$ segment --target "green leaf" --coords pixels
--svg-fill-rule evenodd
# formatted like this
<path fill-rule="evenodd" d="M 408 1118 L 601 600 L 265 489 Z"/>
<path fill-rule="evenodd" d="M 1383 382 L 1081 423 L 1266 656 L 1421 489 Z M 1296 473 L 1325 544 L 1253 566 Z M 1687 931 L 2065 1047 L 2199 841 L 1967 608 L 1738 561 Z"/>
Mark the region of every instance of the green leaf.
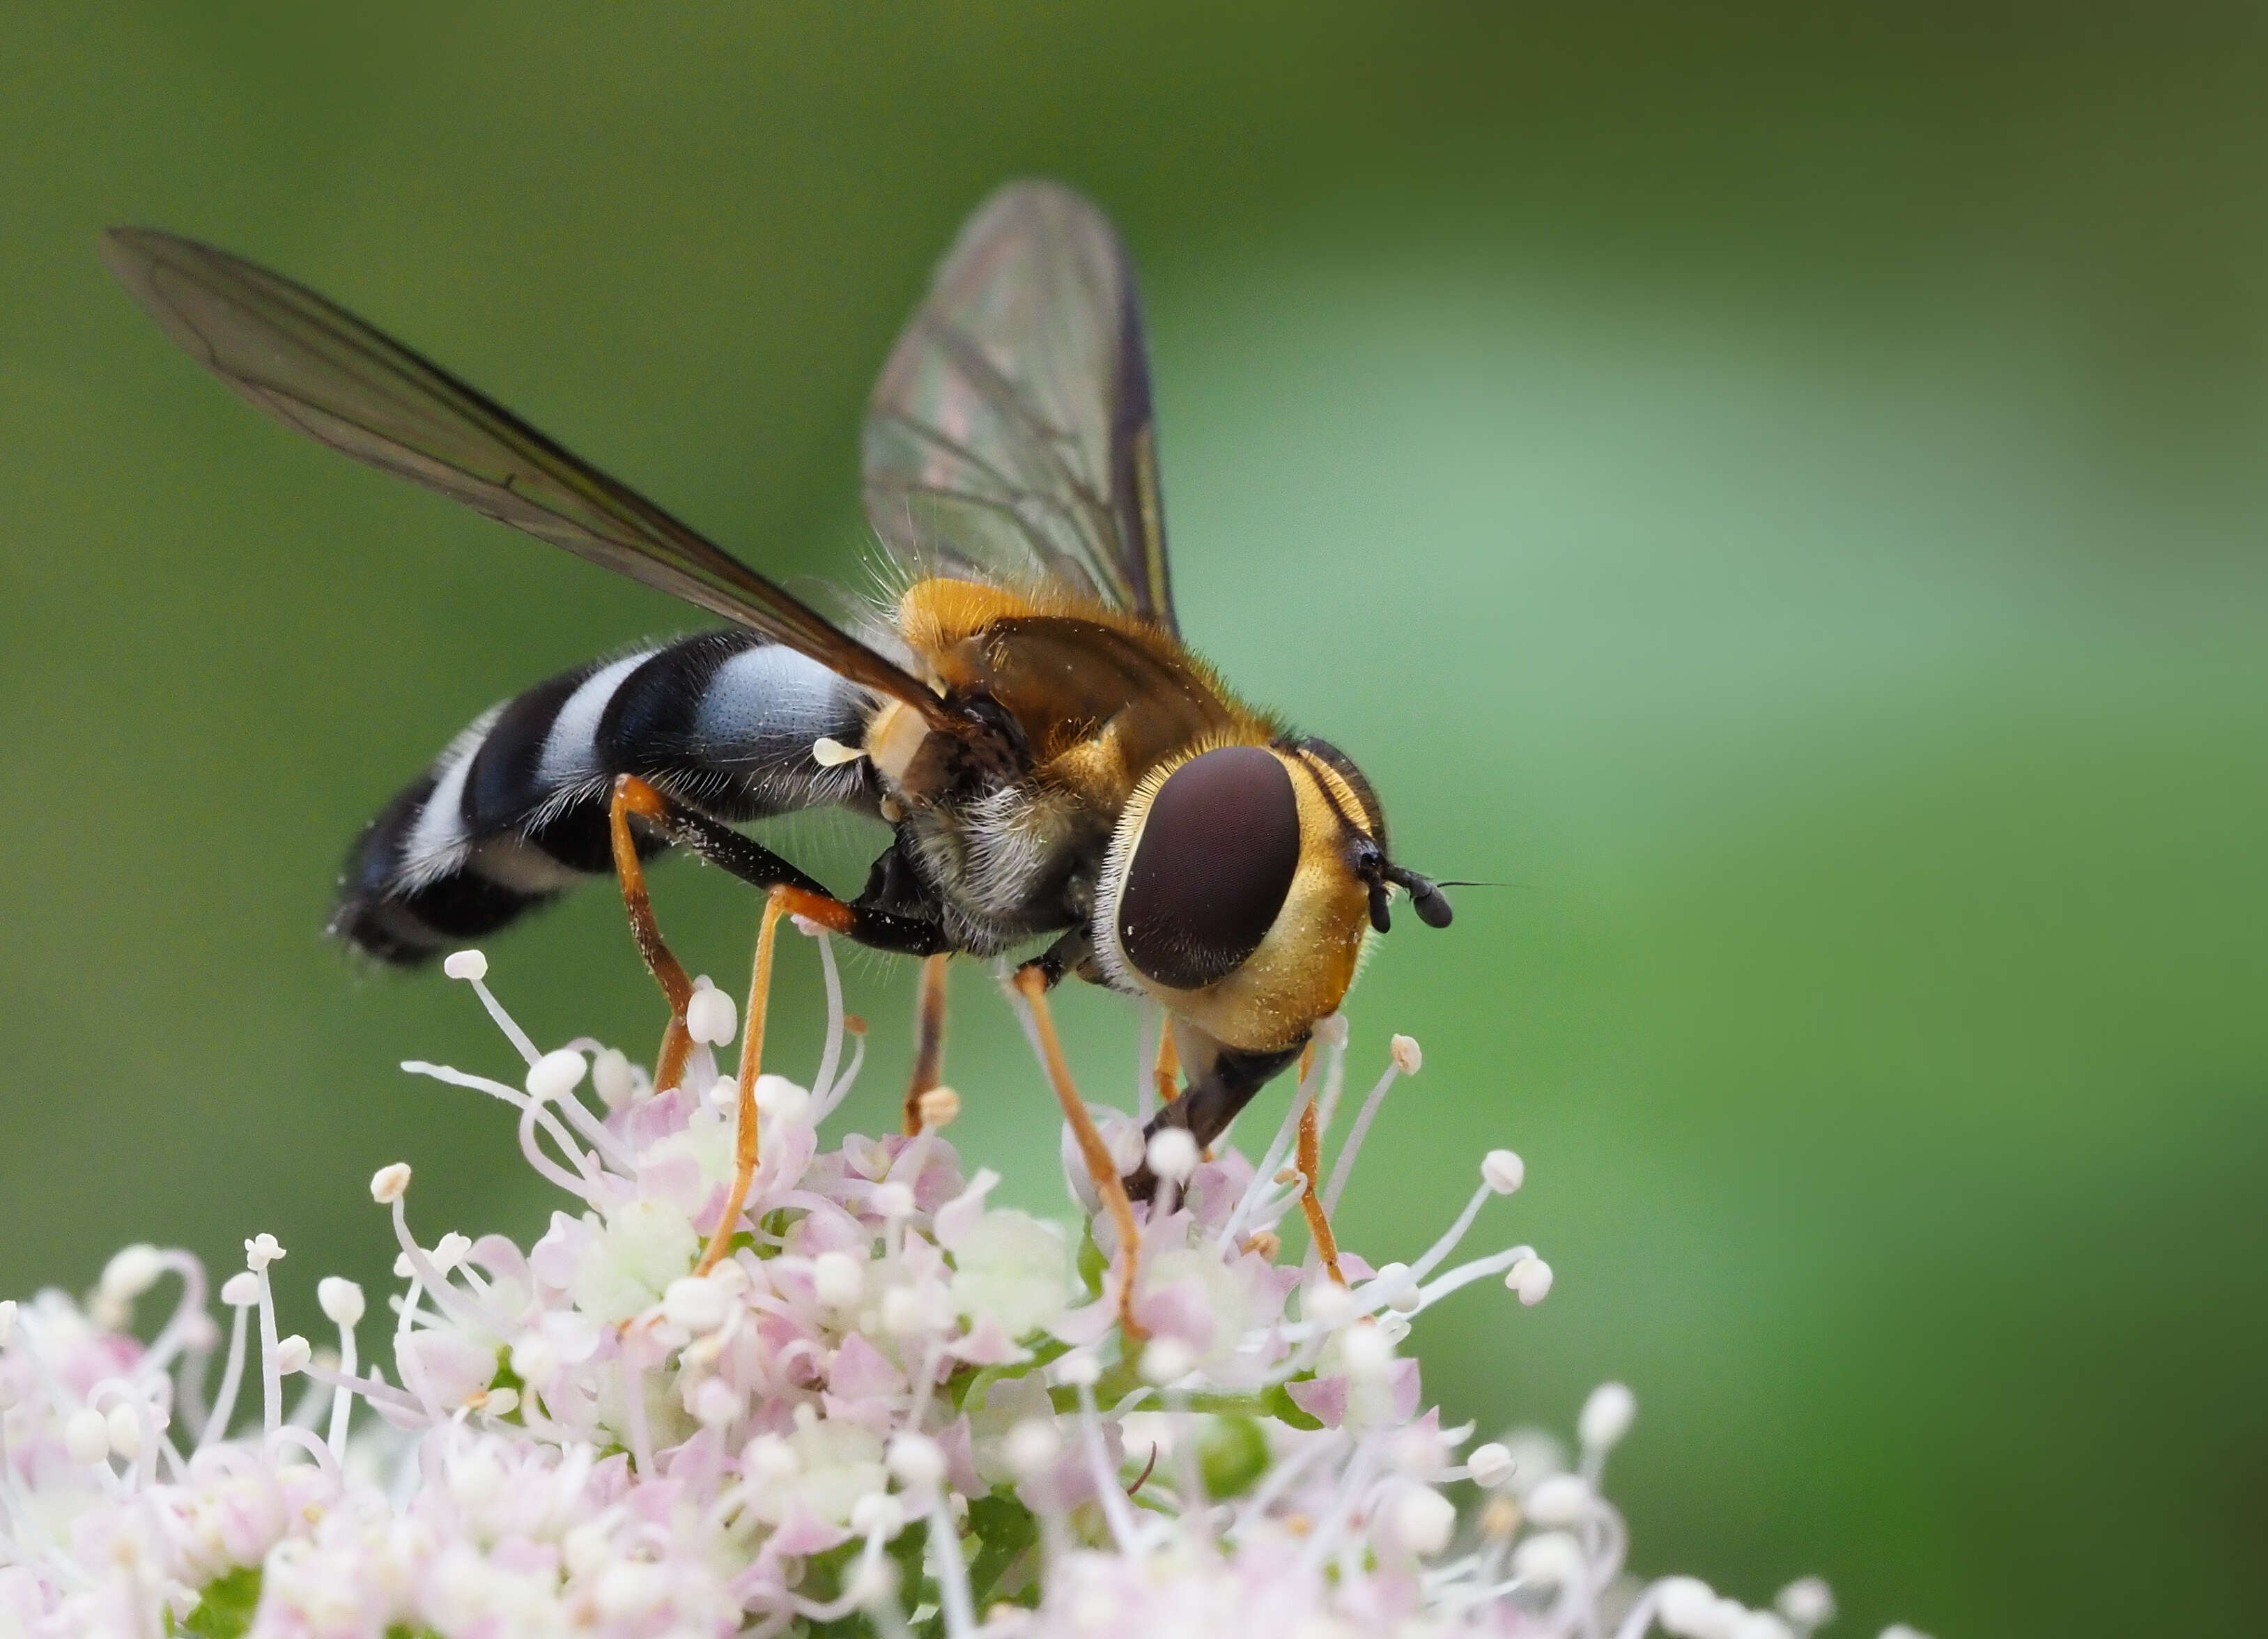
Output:
<path fill-rule="evenodd" d="M 240 1639 L 249 1628 L 260 1598 L 262 1574 L 260 1567 L 244 1567 L 215 1579 L 202 1590 L 198 1603 L 180 1625 L 180 1631 L 201 1639 Z"/>
<path fill-rule="evenodd" d="M 1076 1260 L 1077 1274 L 1091 1296 L 1099 1297 L 1102 1292 L 1108 1265 L 1094 1237 L 1091 1222 L 1082 1233 Z"/>
<path fill-rule="evenodd" d="M 1307 1431 L 1314 1431 L 1322 1428 L 1321 1421 L 1300 1407 L 1291 1398 L 1285 1383 L 1270 1385 L 1261 1396 L 1261 1405 L 1264 1414 L 1273 1417 L 1292 1428 Z M 1314 1374 L 1309 1371 L 1298 1374 L 1289 1381 L 1304 1381 L 1312 1379 Z"/>
<path fill-rule="evenodd" d="M 1018 1560 L 1039 1540 L 1039 1528 L 1035 1516 L 1010 1493 L 1005 1490 L 970 1501 L 968 1513 L 969 1525 L 982 1545 L 970 1569 L 970 1584 L 974 1604 L 980 1613 L 999 1598 L 1004 1579 L 1012 1572 Z"/>

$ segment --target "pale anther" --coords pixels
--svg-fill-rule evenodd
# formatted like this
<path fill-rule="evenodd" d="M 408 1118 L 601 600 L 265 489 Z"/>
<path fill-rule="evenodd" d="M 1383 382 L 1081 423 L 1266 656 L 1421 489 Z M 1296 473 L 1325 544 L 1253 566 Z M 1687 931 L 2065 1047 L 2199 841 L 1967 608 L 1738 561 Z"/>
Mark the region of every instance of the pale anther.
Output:
<path fill-rule="evenodd" d="M 696 1043 L 715 1046 L 731 1043 L 738 1030 L 737 1011 L 731 997 L 712 986 L 696 990 L 685 1007 L 686 1032 Z"/>
<path fill-rule="evenodd" d="M 263 1271 L 272 1263 L 284 1258 L 285 1251 L 272 1234 L 263 1232 L 244 1243 L 248 1267 L 255 1273 Z"/>
<path fill-rule="evenodd" d="M 579 1084 L 587 1068 L 583 1054 L 571 1049 L 559 1049 L 544 1055 L 527 1069 L 524 1082 L 526 1091 L 536 1099 L 549 1102 L 564 1098 Z"/>
<path fill-rule="evenodd" d="M 365 1311 L 365 1296 L 359 1284 L 342 1277 L 328 1276 L 319 1281 L 317 1290 L 319 1304 L 326 1317 L 336 1325 L 351 1327 L 360 1321 Z"/>
<path fill-rule="evenodd" d="M 1152 1171 L 1159 1178 L 1175 1183 L 1183 1182 L 1192 1175 L 1199 1163 L 1199 1148 L 1193 1135 L 1185 1127 L 1161 1127 L 1148 1141 L 1146 1157 Z"/>
<path fill-rule="evenodd" d="M 1508 1149 L 1496 1149 L 1489 1152 L 1482 1165 L 1482 1176 L 1488 1187 L 1497 1193 L 1508 1195 L 1520 1189 L 1524 1180 L 1524 1163 L 1516 1153 Z"/>
<path fill-rule="evenodd" d="M 401 1199 L 406 1192 L 411 1180 L 411 1169 L 407 1163 L 395 1163 L 379 1170 L 372 1177 L 370 1188 L 372 1200 L 380 1204 L 390 1204 Z"/>
<path fill-rule="evenodd" d="M 961 1111 L 961 1101 L 956 1091 L 949 1086 L 941 1085 L 927 1089 L 916 1100 L 919 1123 L 924 1130 L 935 1131 L 951 1124 Z"/>
<path fill-rule="evenodd" d="M 452 953 L 444 960 L 443 970 L 446 977 L 457 980 L 477 982 L 484 978 L 490 964 L 483 952 L 476 949 L 467 949 Z"/>
<path fill-rule="evenodd" d="M 110 1454 L 109 1428 L 105 1414 L 92 1407 L 84 1407 L 73 1413 L 65 1421 L 63 1432 L 66 1453 L 73 1462 L 89 1466 L 106 1461 Z"/>

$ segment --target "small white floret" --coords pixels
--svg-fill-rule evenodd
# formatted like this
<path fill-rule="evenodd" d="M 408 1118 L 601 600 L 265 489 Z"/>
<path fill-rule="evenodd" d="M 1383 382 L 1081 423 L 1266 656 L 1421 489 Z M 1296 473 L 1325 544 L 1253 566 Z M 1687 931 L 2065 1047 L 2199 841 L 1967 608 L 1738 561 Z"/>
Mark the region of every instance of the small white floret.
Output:
<path fill-rule="evenodd" d="M 1455 1509 L 1447 1500 L 1429 1488 L 1412 1486 L 1403 1489 L 1392 1500 L 1387 1523 L 1394 1540 L 1409 1554 L 1422 1557 L 1436 1554 L 1447 1546 L 1455 1524 Z"/>
<path fill-rule="evenodd" d="M 122 1402 L 112 1406 L 106 1418 L 107 1442 L 112 1452 L 130 1463 L 140 1455 L 142 1443 L 141 1424 L 134 1406 Z"/>
<path fill-rule="evenodd" d="M 1711 1621 L 1718 1598 L 1709 1585 L 1697 1578 L 1680 1576 L 1664 1578 L 1656 1588 L 1656 1607 L 1660 1625 L 1667 1632 L 1693 1639 Z"/>
<path fill-rule="evenodd" d="M 1403 1314 L 1414 1313 L 1423 1304 L 1418 1283 L 1407 1263 L 1390 1262 L 1377 1269 L 1374 1282 L 1369 1290 L 1383 1297 L 1388 1306 Z"/>
<path fill-rule="evenodd" d="M 73 1462 L 83 1465 L 92 1465 L 105 1462 L 110 1454 L 110 1433 L 107 1420 L 102 1412 L 92 1407 L 81 1407 L 65 1421 L 63 1433 L 66 1452 Z"/>
<path fill-rule="evenodd" d="M 1542 1480 L 1527 1494 L 1526 1512 L 1540 1525 L 1549 1528 L 1572 1528 L 1586 1520 L 1592 1512 L 1595 1496 L 1589 1484 L 1579 1475 L 1565 1473 Z"/>
<path fill-rule="evenodd" d="M 1830 1585 L 1822 1578 L 1812 1576 L 1797 1580 L 1781 1590 L 1775 1598 L 1776 1606 L 1791 1622 L 1806 1628 L 1815 1628 L 1828 1622 L 1835 1615 L 1836 1606 Z"/>
<path fill-rule="evenodd" d="M 581 1052 L 563 1048 L 543 1055 L 527 1070 L 524 1082 L 526 1091 L 539 1101 L 550 1102 L 565 1098 L 580 1082 L 588 1067 Z"/>
<path fill-rule="evenodd" d="M 359 1284 L 342 1277 L 328 1276 L 319 1281 L 317 1290 L 319 1303 L 325 1316 L 335 1325 L 350 1327 L 359 1323 L 365 1311 L 365 1296 Z"/>
<path fill-rule="evenodd" d="M 1522 1539 L 1513 1553 L 1512 1569 L 1519 1579 L 1553 1586 L 1580 1580 L 1585 1571 L 1585 1558 L 1577 1539 L 1565 1532 L 1553 1531 L 1533 1533 Z"/>
<path fill-rule="evenodd" d="M 730 1310 L 726 1294 L 711 1280 L 704 1276 L 688 1276 L 671 1281 L 664 1292 L 662 1307 L 665 1316 L 673 1324 L 690 1333 L 706 1333 L 722 1325 Z"/>
<path fill-rule="evenodd" d="M 1161 1387 L 1176 1382 L 1194 1370 L 1197 1362 L 1196 1352 L 1189 1344 L 1178 1339 L 1161 1337 L 1152 1340 L 1144 1347 L 1139 1363 L 1140 1375 L 1145 1382 Z"/>
<path fill-rule="evenodd" d="M 1336 1282 L 1325 1279 L 1309 1287 L 1302 1296 L 1302 1312 L 1305 1318 L 1322 1330 L 1334 1330 L 1347 1324 L 1354 1314 L 1354 1302 L 1349 1290 Z"/>
<path fill-rule="evenodd" d="M 1543 1259 L 1532 1256 L 1520 1260 L 1508 1271 L 1505 1279 L 1505 1287 L 1515 1293 L 1522 1305 L 1532 1306 L 1541 1303 L 1550 1293 L 1553 1281 L 1553 1273 L 1550 1265 Z"/>
<path fill-rule="evenodd" d="M 472 1247 L 469 1238 L 458 1231 L 447 1231 L 441 1236 L 429 1254 L 430 1260 L 437 1273 L 446 1275 L 461 1265 Z"/>
<path fill-rule="evenodd" d="M 1637 1411 L 1635 1395 L 1625 1384 L 1610 1381 L 1595 1388 L 1586 1400 L 1579 1416 L 1577 1427 L 1580 1442 L 1587 1451 L 1607 1451 L 1621 1441 L 1631 1426 Z"/>
<path fill-rule="evenodd" d="M 904 1505 L 887 1492 L 872 1492 L 859 1498 L 851 1507 L 850 1522 L 853 1530 L 862 1535 L 878 1536 L 886 1540 L 895 1537 L 904 1525 L 907 1517 Z"/>
<path fill-rule="evenodd" d="M 1117 1173 L 1122 1177 L 1134 1171 L 1146 1157 L 1146 1143 L 1141 1126 L 1132 1121 L 1114 1121 L 1104 1126 L 1101 1133 L 1105 1148 Z"/>
<path fill-rule="evenodd" d="M 1403 1075 L 1414 1075 L 1422 1068 L 1423 1058 L 1422 1050 L 1415 1038 L 1405 1035 L 1396 1034 L 1391 1038 L 1390 1050 L 1393 1063 Z"/>
<path fill-rule="evenodd" d="M 713 986 L 696 989 L 686 1004 L 685 1024 L 688 1034 L 697 1044 L 717 1046 L 731 1043 L 738 1030 L 737 1009 L 731 997 Z"/>
<path fill-rule="evenodd" d="M 813 1277 L 815 1295 L 821 1304 L 838 1310 L 853 1308 L 863 1296 L 865 1282 L 864 1266 L 860 1260 L 838 1250 L 821 1253 L 813 1262 Z"/>
<path fill-rule="evenodd" d="M 940 1085 L 930 1089 L 920 1094 L 916 1101 L 917 1114 L 922 1129 L 935 1132 L 949 1125 L 957 1119 L 961 1108 L 961 1100 L 956 1090 L 948 1086 Z"/>
<path fill-rule="evenodd" d="M 1200 1151 L 1193 1134 L 1182 1127 L 1163 1127 L 1149 1139 L 1146 1148 L 1146 1159 L 1154 1176 L 1178 1184 L 1189 1179 L 1200 1161 Z"/>
<path fill-rule="evenodd" d="M 255 1273 L 262 1272 L 271 1264 L 281 1259 L 286 1255 L 285 1251 L 272 1234 L 263 1233 L 244 1242 L 248 1268 Z"/>
<path fill-rule="evenodd" d="M 484 979 L 490 964 L 483 952 L 476 949 L 467 949 L 452 953 L 444 960 L 443 970 L 446 977 L 460 981 L 477 982 Z"/>
<path fill-rule="evenodd" d="M 793 1124 L 805 1119 L 812 1104 L 808 1090 L 781 1075 L 765 1073 L 758 1075 L 754 1092 L 755 1101 L 760 1111 L 777 1121 Z"/>
<path fill-rule="evenodd" d="M 130 1244 L 114 1254 L 105 1266 L 99 1286 L 103 1296 L 122 1302 L 130 1302 L 148 1290 L 162 1274 L 164 1266 L 161 1256 L 156 1247 L 144 1243 Z"/>
<path fill-rule="evenodd" d="M 727 1428 L 740 1414 L 742 1405 L 741 1398 L 722 1379 L 712 1377 L 703 1380 L 692 1395 L 690 1409 L 697 1421 L 709 1429 Z"/>
<path fill-rule="evenodd" d="M 946 1464 L 943 1451 L 934 1440 L 917 1433 L 901 1432 L 891 1436 L 884 1461 L 890 1473 L 907 1489 L 924 1493 L 934 1491 L 946 1478 Z"/>
<path fill-rule="evenodd" d="M 1393 1340 L 1382 1328 L 1373 1324 L 1351 1326 L 1340 1334 L 1338 1344 L 1341 1363 L 1348 1377 L 1359 1381 L 1377 1381 L 1384 1378 L 1395 1355 Z"/>
<path fill-rule="evenodd" d="M 539 1333 L 531 1333 L 521 1337 L 511 1345 L 510 1360 L 513 1371 L 524 1383 L 539 1385 L 547 1383 L 559 1369 L 560 1361 L 557 1350 L 550 1341 Z"/>
<path fill-rule="evenodd" d="M 941 1333 L 953 1325 L 954 1311 L 950 1292 L 942 1281 L 931 1279 L 890 1287 L 883 1295 L 880 1318 L 884 1329 L 897 1338 L 908 1339 Z"/>
<path fill-rule="evenodd" d="M 635 1092 L 636 1082 L 629 1059 L 620 1049 L 608 1047 L 600 1052 L 593 1061 L 591 1072 L 593 1085 L 602 1102 L 609 1111 L 618 1110 L 628 1104 Z"/>
<path fill-rule="evenodd" d="M 411 1167 L 406 1163 L 395 1163 L 379 1170 L 372 1177 L 370 1186 L 372 1200 L 379 1204 L 391 1204 L 405 1196 L 411 1180 Z"/>
<path fill-rule="evenodd" d="M 1467 1459 L 1468 1471 L 1474 1482 L 1484 1488 L 1495 1488 L 1510 1479 L 1517 1465 L 1507 1446 L 1491 1442 L 1475 1448 Z"/>
<path fill-rule="evenodd" d="M 284 1376 L 295 1375 L 305 1370 L 313 1356 L 312 1346 L 303 1335 L 294 1333 L 283 1337 L 276 1345 L 275 1362 L 278 1374 Z"/>
<path fill-rule="evenodd" d="M 1484 1180 L 1491 1190 L 1498 1194 L 1507 1195 L 1520 1190 L 1524 1181 L 1524 1163 L 1519 1155 L 1510 1149 L 1491 1150 L 1484 1158 L 1481 1170 Z"/>
<path fill-rule="evenodd" d="M 1021 1421 L 1011 1429 L 1004 1442 L 1001 1454 L 1010 1470 L 1020 1479 L 1027 1482 L 1039 1479 L 1054 1466 L 1062 1453 L 1061 1436 L 1051 1421 L 1034 1417 Z"/>
<path fill-rule="evenodd" d="M 232 1307 L 247 1307 L 259 1303 L 260 1287 L 257 1277 L 248 1271 L 241 1271 L 232 1276 L 221 1287 L 219 1295 L 223 1303 Z"/>

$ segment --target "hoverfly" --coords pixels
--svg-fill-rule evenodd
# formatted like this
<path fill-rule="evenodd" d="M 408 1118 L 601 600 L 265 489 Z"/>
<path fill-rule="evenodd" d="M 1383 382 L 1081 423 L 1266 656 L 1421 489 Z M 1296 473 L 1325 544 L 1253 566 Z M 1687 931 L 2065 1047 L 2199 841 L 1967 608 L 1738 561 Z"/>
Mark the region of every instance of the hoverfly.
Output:
<path fill-rule="evenodd" d="M 644 908 L 640 858 L 680 843 L 862 945 L 924 956 L 925 1073 L 933 1078 L 944 958 L 1052 941 L 1018 976 L 1044 1023 L 1043 991 L 1068 973 L 1160 1004 L 1186 1088 L 1154 1119 L 1208 1145 L 1338 1007 L 1397 889 L 1432 927 L 1451 919 L 1438 885 L 1392 861 L 1380 799 L 1344 753 L 1239 701 L 1181 640 L 1171 594 L 1144 329 L 1129 259 L 1106 218 L 1063 186 L 1026 181 L 999 190 L 968 222 L 881 373 L 863 438 L 864 507 L 902 584 L 895 607 L 840 626 L 437 365 L 298 284 L 208 246 L 146 228 L 114 229 L 103 244 L 108 266 L 173 338 L 242 397 L 302 433 L 732 622 L 733 625 L 569 669 L 480 715 L 359 837 L 343 875 L 334 932 L 371 956 L 405 966 L 497 928 L 587 875 L 618 874 L 648 963 L 670 994 L 680 1068 L 686 984 Z M 733 825 L 822 804 L 850 809 L 891 828 L 862 893 L 845 901 Z M 1124 1205 L 1115 1167 L 1096 1180 Z"/>

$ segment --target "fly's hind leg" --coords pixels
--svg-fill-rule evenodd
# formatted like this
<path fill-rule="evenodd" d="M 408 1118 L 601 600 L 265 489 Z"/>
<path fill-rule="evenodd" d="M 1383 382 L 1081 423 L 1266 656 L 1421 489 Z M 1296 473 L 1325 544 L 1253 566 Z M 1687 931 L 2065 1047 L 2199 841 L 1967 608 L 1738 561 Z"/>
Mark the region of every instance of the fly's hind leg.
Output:
<path fill-rule="evenodd" d="M 922 967 L 917 1006 L 915 1057 L 903 1105 L 903 1131 L 908 1137 L 920 1133 L 925 1123 L 923 1107 L 924 1096 L 940 1085 L 946 1018 L 948 953 L 941 952 L 925 957 Z"/>
<path fill-rule="evenodd" d="M 613 853 L 629 919 L 642 956 L 669 1001 L 672 1016 L 656 1066 L 654 1085 L 658 1090 L 675 1085 L 692 1046 L 685 1024 L 685 1009 L 693 990 L 684 971 L 664 942 L 652 908 L 630 820 L 634 816 L 744 882 L 776 893 L 780 912 L 800 917 L 873 949 L 926 956 L 951 949 L 943 929 L 932 922 L 836 898 L 817 881 L 763 845 L 673 801 L 644 779 L 626 774 L 615 779 L 609 816 Z"/>
<path fill-rule="evenodd" d="M 1115 1228 L 1125 1259 L 1117 1304 L 1122 1332 L 1129 1343 L 1139 1344 L 1147 1335 L 1132 1314 L 1139 1255 L 1139 1236 L 1126 1185 L 1072 1080 L 1056 1031 L 1046 996 L 1071 965 L 1059 945 L 1015 971 L 1010 983 L 1028 1006 L 1045 1071 L 1074 1135 L 1084 1163 Z"/>
<path fill-rule="evenodd" d="M 873 949 L 928 956 L 954 949 L 942 927 L 924 918 L 882 909 L 862 899 L 853 902 L 838 899 L 819 882 L 770 849 L 719 823 L 672 801 L 642 780 L 626 775 L 617 781 L 618 794 L 627 788 L 630 810 L 659 827 L 672 843 L 686 847 L 704 860 L 762 890 L 779 890 L 783 912 Z"/>
<path fill-rule="evenodd" d="M 622 775 L 615 782 L 608 811 L 612 852 L 628 919 L 643 961 L 665 995 L 671 1014 L 654 1066 L 653 1088 L 659 1093 L 680 1082 L 691 1046 L 685 1014 L 693 989 L 684 970 L 665 942 L 653 912 L 630 819 L 633 816 L 657 821 L 666 802 L 651 786 L 631 775 Z"/>

